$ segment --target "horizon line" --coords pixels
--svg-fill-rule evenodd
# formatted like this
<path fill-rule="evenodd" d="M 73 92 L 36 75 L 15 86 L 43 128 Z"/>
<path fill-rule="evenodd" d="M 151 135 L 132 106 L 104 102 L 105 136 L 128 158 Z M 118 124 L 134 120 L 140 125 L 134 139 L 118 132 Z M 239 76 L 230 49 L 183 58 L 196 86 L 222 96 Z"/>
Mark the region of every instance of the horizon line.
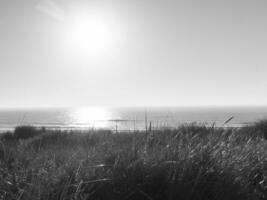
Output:
<path fill-rule="evenodd" d="M 153 108 L 224 108 L 239 107 L 243 108 L 248 107 L 267 107 L 267 104 L 262 104 L 258 105 L 254 104 L 240 105 L 235 104 L 229 105 L 215 105 L 209 104 L 211 105 L 154 105 L 150 106 L 134 105 L 127 105 L 119 106 L 113 105 L 115 106 L 99 105 L 87 105 L 67 106 L 15 106 L 11 107 L 11 106 L 4 107 L 0 107 L 0 110 L 22 110 L 26 109 L 30 110 L 35 109 L 66 109 L 85 108 L 90 108 L 94 107 L 103 108 L 142 108 L 146 109 Z"/>

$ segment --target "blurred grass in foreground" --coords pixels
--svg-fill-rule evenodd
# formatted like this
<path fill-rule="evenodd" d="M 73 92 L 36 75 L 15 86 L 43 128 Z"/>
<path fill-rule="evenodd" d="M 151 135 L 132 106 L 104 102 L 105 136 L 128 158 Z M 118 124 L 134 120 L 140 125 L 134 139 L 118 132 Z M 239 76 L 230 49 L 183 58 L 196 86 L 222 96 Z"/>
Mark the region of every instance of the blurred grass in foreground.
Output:
<path fill-rule="evenodd" d="M 239 200 L 267 199 L 267 143 L 265 139 L 267 134 L 267 121 L 260 121 L 251 126 L 240 128 L 220 128 L 201 126 L 193 124 L 185 124 L 174 130 L 163 130 L 151 131 L 146 136 L 145 132 L 125 133 L 115 134 L 107 130 L 81 132 L 77 131 L 69 132 L 60 131 L 38 130 L 33 127 L 17 127 L 13 133 L 7 133 L 2 135 L 0 143 L 0 199 L 29 200 L 44 199 L 58 200 L 69 199 L 88 199 L 107 200 L 112 199 L 161 200 L 170 199 L 191 200 L 204 199 Z"/>

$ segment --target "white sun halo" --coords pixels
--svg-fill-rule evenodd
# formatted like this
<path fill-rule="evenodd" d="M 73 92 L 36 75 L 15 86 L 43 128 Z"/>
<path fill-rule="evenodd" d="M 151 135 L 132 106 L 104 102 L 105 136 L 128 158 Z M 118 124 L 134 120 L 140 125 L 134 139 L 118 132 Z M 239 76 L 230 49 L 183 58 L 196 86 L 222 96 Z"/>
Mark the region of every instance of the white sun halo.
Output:
<path fill-rule="evenodd" d="M 67 34 L 67 38 L 71 52 L 81 57 L 91 57 L 102 56 L 106 54 L 111 50 L 114 39 L 114 27 L 112 27 L 112 24 L 109 19 L 108 19 L 103 16 L 95 14 L 79 14 L 71 20 L 71 22 L 68 27 Z"/>

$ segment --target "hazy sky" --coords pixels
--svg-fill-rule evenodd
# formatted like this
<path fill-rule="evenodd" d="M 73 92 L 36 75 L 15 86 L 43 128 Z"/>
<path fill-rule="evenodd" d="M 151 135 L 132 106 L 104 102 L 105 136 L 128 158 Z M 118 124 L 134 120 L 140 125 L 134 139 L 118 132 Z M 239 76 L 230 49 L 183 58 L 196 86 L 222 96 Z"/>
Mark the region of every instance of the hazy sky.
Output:
<path fill-rule="evenodd" d="M 63 106 L 146 106 L 251 105 L 262 105 L 267 103 L 267 1 L 253 0 L 175 0 L 123 0 L 119 1 L 111 0 L 104 1 L 84 0 L 0 0 L 0 107 L 40 107 Z"/>

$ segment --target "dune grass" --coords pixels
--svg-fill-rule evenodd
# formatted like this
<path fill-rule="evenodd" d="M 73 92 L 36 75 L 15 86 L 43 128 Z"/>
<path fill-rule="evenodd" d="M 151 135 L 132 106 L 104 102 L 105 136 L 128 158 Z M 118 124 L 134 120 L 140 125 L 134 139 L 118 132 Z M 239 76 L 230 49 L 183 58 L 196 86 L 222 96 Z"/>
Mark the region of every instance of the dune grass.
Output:
<path fill-rule="evenodd" d="M 2 136 L 0 144 L 0 199 L 21 200 L 49 199 L 53 200 L 82 199 L 104 200 L 115 199 L 157 200 L 174 199 L 187 200 L 218 199 L 223 200 L 230 199 L 239 200 L 267 199 L 267 140 L 265 140 L 267 123 L 263 121 L 252 126 L 237 129 L 233 128 L 226 129 L 186 124 L 174 130 L 159 130 L 150 132 L 147 136 L 145 132 L 125 133 L 115 134 L 107 130 L 80 132 L 76 131 L 70 132 L 59 131 L 37 130 L 32 127 L 17 128 L 14 133 L 7 133 Z"/>

